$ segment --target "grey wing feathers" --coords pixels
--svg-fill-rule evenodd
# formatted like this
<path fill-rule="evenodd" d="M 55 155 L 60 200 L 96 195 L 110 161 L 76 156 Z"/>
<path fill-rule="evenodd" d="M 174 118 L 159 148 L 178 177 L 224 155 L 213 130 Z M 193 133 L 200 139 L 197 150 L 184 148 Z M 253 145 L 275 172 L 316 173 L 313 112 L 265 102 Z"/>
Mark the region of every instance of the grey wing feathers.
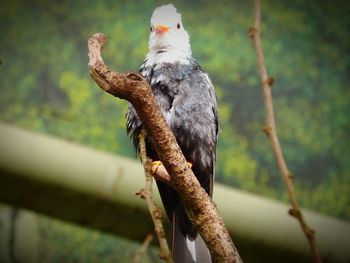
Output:
<path fill-rule="evenodd" d="M 218 118 L 216 97 L 214 92 L 214 88 L 209 78 L 205 72 L 197 70 L 196 74 L 191 75 L 191 77 L 179 84 L 179 93 L 175 98 L 170 112 L 168 117 L 170 126 L 173 131 L 182 150 L 188 161 L 193 162 L 196 175 L 208 193 L 212 194 L 212 183 L 216 153 L 216 148 L 218 129 Z"/>
<path fill-rule="evenodd" d="M 153 92 L 164 116 L 169 126 L 174 134 L 181 149 L 186 159 L 193 164 L 192 169 L 202 186 L 210 196 L 212 195 L 214 170 L 215 166 L 217 134 L 218 132 L 218 118 L 216 98 L 214 88 L 208 76 L 193 59 L 189 64 L 184 65 L 174 64 L 168 64 L 148 66 L 144 63 L 140 70 L 142 75 L 149 81 Z M 181 232 L 194 238 L 197 236 L 195 228 L 191 225 L 182 205 L 180 199 L 175 190 L 163 183 L 157 181 L 157 185 L 167 214 L 170 219 L 176 213 Z M 139 144 L 139 135 L 142 125 L 134 108 L 129 104 L 127 115 L 127 130 L 133 141 L 136 150 L 138 150 Z M 159 160 L 149 140 L 146 139 L 147 153 L 152 160 Z"/>

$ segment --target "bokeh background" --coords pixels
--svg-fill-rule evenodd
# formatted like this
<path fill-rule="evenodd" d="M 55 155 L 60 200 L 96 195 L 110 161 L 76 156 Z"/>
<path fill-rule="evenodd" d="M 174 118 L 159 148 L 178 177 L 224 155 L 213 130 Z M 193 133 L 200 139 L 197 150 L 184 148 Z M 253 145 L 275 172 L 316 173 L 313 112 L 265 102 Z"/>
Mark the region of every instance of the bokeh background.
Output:
<path fill-rule="evenodd" d="M 90 78 L 87 66 L 87 39 L 92 33 L 101 32 L 107 35 L 108 41 L 103 51 L 105 62 L 113 69 L 120 71 L 137 71 L 147 52 L 150 16 L 155 7 L 168 2 L 151 0 L 141 1 L 27 1 L 2 1 L 0 12 L 0 81 L 1 85 L 0 108 L 0 120 L 38 132 L 52 135 L 105 151 L 134 158 L 135 154 L 125 132 L 125 115 L 127 103 L 103 93 Z M 268 72 L 276 79 L 273 88 L 274 103 L 280 140 L 289 166 L 294 175 L 298 198 L 303 207 L 350 221 L 350 162 L 349 139 L 350 135 L 349 108 L 350 40 L 349 36 L 350 20 L 350 5 L 348 1 L 262 1 L 262 37 Z M 172 1 L 182 14 L 183 22 L 190 35 L 193 54 L 202 67 L 210 74 L 217 92 L 221 124 L 218 149 L 216 180 L 236 188 L 284 201 L 288 199 L 273 156 L 269 142 L 262 131 L 264 123 L 264 109 L 254 50 L 248 35 L 248 29 L 253 23 L 254 1 L 193 1 Z M 45 246 L 41 262 L 129 262 L 138 245 L 126 240 L 41 217 L 39 224 Z M 157 258 L 155 252 L 150 252 L 148 256 L 151 263 Z"/>

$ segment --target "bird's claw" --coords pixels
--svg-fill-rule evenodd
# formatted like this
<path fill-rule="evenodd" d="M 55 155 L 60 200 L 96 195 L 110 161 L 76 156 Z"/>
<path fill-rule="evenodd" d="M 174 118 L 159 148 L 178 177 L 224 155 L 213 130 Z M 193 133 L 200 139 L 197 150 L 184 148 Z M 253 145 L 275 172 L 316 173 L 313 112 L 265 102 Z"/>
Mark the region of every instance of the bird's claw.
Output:
<path fill-rule="evenodd" d="M 153 161 L 151 164 L 151 168 L 152 174 L 156 174 L 159 167 L 163 166 L 162 162 L 160 161 Z"/>
<path fill-rule="evenodd" d="M 153 161 L 151 164 L 151 170 L 152 174 L 156 174 L 157 172 L 160 167 L 163 167 L 163 165 L 161 161 Z M 187 162 L 190 169 L 191 167 L 192 169 L 193 164 L 191 162 Z"/>

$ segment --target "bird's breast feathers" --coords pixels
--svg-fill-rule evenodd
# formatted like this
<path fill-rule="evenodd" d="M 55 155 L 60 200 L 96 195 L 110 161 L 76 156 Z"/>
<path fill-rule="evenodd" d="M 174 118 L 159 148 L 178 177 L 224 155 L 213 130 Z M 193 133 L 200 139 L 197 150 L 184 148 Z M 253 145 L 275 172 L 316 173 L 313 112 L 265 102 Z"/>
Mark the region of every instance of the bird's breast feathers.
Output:
<path fill-rule="evenodd" d="M 211 80 L 194 59 L 192 57 L 186 65 L 179 62 L 173 63 L 167 63 L 151 64 L 146 60 L 140 68 L 140 72 L 149 82 L 164 116 L 169 126 L 174 133 L 182 150 L 189 149 L 187 158 L 194 160 L 200 160 L 203 167 L 211 167 L 212 155 L 215 151 L 215 147 L 217 136 L 217 110 L 216 99 L 214 89 Z"/>
<path fill-rule="evenodd" d="M 185 65 L 190 63 L 190 59 L 189 57 L 191 54 L 183 50 L 178 49 L 174 48 L 170 48 L 172 49 L 168 49 L 153 51 L 147 54 L 146 59 L 147 63 L 146 66 L 152 66 L 156 64 L 159 65 L 159 64 L 168 63 L 174 64 L 175 63 L 185 64 Z"/>

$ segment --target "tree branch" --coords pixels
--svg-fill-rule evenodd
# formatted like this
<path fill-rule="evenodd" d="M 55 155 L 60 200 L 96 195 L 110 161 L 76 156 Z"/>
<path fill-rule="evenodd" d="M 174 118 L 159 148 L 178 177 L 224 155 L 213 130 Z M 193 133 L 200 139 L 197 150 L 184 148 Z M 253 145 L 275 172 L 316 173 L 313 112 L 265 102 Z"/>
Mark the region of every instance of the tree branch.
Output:
<path fill-rule="evenodd" d="M 140 191 L 140 196 L 146 200 L 149 211 L 154 224 L 156 234 L 159 242 L 160 248 L 160 252 L 159 254 L 161 259 L 168 263 L 172 263 L 174 262 L 167 242 L 165 232 L 162 223 L 161 219 L 162 215 L 161 210 L 157 208 L 152 195 L 152 182 L 153 178 L 149 171 L 147 160 L 146 148 L 145 143 L 145 133 L 143 129 L 140 134 L 140 156 L 144 167 L 144 171 L 146 179 L 146 185 L 145 189 Z"/>
<path fill-rule="evenodd" d="M 101 57 L 100 50 L 106 41 L 106 37 L 102 34 L 96 34 L 89 38 L 88 44 L 89 50 L 89 69 L 92 77 L 103 90 L 122 99 L 125 99 L 132 103 L 139 117 L 148 136 L 150 136 L 153 145 L 167 171 L 171 176 L 171 183 L 177 191 L 181 198 L 191 221 L 196 227 L 198 231 L 204 240 L 210 251 L 214 262 L 241 262 L 240 257 L 218 212 L 214 203 L 201 186 L 188 165 L 178 145 L 161 112 L 153 94 L 146 80 L 139 75 L 134 73 L 118 73 L 111 70 L 105 65 Z"/>
<path fill-rule="evenodd" d="M 253 42 L 256 52 L 258 68 L 263 90 L 266 119 L 266 125 L 263 129 L 264 132 L 268 137 L 272 146 L 273 152 L 281 175 L 284 181 L 290 200 L 292 207 L 289 211 L 290 215 L 296 218 L 299 222 L 303 231 L 307 238 L 315 262 L 319 263 L 321 262 L 321 258 L 315 242 L 315 233 L 306 223 L 298 204 L 293 183 L 293 177 L 287 166 L 279 141 L 276 129 L 276 125 L 273 106 L 271 89 L 274 81 L 274 79 L 268 76 L 268 75 L 264 59 L 264 54 L 262 48 L 260 32 L 261 34 L 261 7 L 260 0 L 256 0 L 255 5 L 255 20 L 254 27 L 249 29 L 249 35 Z"/>
<path fill-rule="evenodd" d="M 142 262 L 142 259 L 146 252 L 149 246 L 153 239 L 153 235 L 152 234 L 148 234 L 142 245 L 135 255 L 134 260 L 133 258 L 133 263 L 138 263 Z"/>

